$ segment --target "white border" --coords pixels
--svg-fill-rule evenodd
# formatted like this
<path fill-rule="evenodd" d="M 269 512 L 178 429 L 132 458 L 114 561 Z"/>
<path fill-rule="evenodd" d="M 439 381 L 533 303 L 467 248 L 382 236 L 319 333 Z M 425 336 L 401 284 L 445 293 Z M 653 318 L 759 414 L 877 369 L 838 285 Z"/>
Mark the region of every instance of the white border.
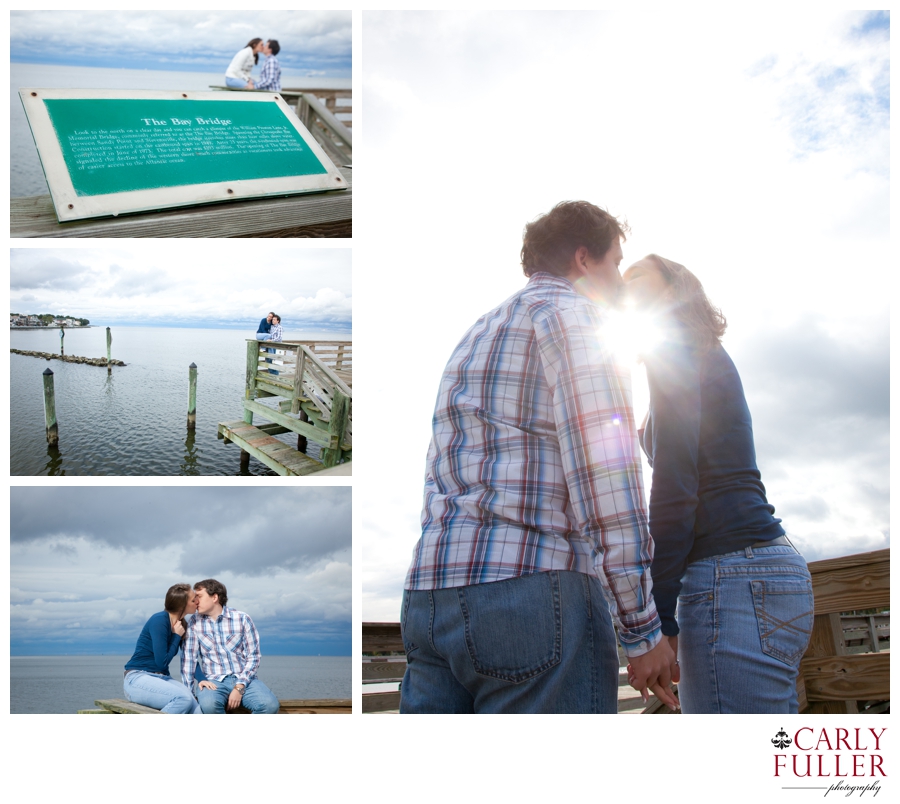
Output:
<path fill-rule="evenodd" d="M 21 88 L 19 92 L 45 174 L 58 220 L 62 222 L 218 202 L 348 188 L 347 182 L 326 154 L 280 95 L 271 93 L 247 93 L 145 90 L 91 90 L 30 88 Z M 78 195 L 75 190 L 55 131 L 44 103 L 45 99 L 103 99 L 190 100 L 249 103 L 274 101 L 325 169 L 326 173 L 309 175 L 185 185 L 89 196 Z"/>

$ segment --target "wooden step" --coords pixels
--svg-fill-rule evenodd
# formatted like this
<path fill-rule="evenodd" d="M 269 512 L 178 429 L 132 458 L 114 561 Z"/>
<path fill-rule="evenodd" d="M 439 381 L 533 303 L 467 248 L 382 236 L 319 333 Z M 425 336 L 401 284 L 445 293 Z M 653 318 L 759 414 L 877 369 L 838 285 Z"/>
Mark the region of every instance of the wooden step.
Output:
<path fill-rule="evenodd" d="M 299 476 L 312 474 L 323 468 L 323 464 L 308 456 L 257 427 L 240 420 L 239 421 L 218 423 L 218 436 L 236 444 L 242 449 L 279 474 L 286 476 Z"/>

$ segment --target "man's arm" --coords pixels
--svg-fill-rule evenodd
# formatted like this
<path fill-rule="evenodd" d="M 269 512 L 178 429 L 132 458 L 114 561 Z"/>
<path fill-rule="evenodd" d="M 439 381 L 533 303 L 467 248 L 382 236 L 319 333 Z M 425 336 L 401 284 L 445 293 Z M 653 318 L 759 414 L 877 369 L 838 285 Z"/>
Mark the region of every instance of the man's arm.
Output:
<path fill-rule="evenodd" d="M 255 675 L 261 659 L 259 637 L 258 633 L 250 617 L 242 612 L 241 616 L 242 638 L 244 646 L 244 664 L 240 672 L 237 676 L 237 682 L 247 685 Z"/>
<path fill-rule="evenodd" d="M 603 322 L 593 306 L 585 302 L 570 310 L 550 314 L 534 321 L 545 375 L 553 396 L 554 413 L 562 463 L 576 524 L 582 535 L 595 547 L 595 572 L 615 610 L 621 644 L 628 657 L 638 657 L 653 650 L 661 640 L 660 622 L 652 596 L 649 569 L 652 558 L 652 546 L 646 519 L 640 459 L 631 403 L 630 372 L 619 365 L 598 334 Z"/>

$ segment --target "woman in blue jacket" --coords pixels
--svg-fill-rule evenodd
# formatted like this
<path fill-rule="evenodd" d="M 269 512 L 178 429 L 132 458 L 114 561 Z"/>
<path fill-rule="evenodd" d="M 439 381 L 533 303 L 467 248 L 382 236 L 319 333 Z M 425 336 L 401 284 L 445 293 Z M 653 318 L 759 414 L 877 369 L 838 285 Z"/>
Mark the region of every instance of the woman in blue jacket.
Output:
<path fill-rule="evenodd" d="M 163 713 L 180 714 L 202 714 L 199 705 L 190 690 L 169 674 L 169 664 L 177 653 L 187 628 L 185 617 L 196 612 L 197 605 L 194 592 L 190 584 L 176 584 L 169 589 L 165 599 L 164 610 L 151 616 L 140 633 L 134 653 L 125 666 L 124 691 L 126 698 L 132 702 L 158 709 Z"/>
<path fill-rule="evenodd" d="M 698 279 L 683 266 L 652 254 L 631 266 L 624 274 L 626 294 L 639 310 L 654 317 L 661 328 L 662 340 L 643 355 L 650 392 L 650 410 L 638 435 L 653 471 L 649 507 L 649 525 L 654 544 L 653 593 L 664 631 L 676 653 L 680 667 L 679 697 L 684 713 L 797 713 L 796 679 L 800 660 L 808 644 L 813 618 L 813 599 L 809 572 L 802 556 L 794 549 L 767 499 L 757 464 L 750 416 L 738 371 L 720 343 L 727 324 L 720 311 L 711 305 Z"/>

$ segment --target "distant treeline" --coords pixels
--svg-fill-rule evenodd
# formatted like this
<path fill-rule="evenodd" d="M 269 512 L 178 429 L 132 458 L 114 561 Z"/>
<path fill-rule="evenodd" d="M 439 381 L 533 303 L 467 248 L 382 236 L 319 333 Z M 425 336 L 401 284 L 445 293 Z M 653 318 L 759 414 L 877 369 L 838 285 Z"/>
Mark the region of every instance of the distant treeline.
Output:
<path fill-rule="evenodd" d="M 77 322 L 82 326 L 87 326 L 91 323 L 88 319 L 65 315 L 45 314 L 22 314 L 11 312 L 10 315 L 12 317 L 31 318 L 40 320 L 43 324 L 48 326 L 60 320 L 64 320 L 71 319 Z"/>

